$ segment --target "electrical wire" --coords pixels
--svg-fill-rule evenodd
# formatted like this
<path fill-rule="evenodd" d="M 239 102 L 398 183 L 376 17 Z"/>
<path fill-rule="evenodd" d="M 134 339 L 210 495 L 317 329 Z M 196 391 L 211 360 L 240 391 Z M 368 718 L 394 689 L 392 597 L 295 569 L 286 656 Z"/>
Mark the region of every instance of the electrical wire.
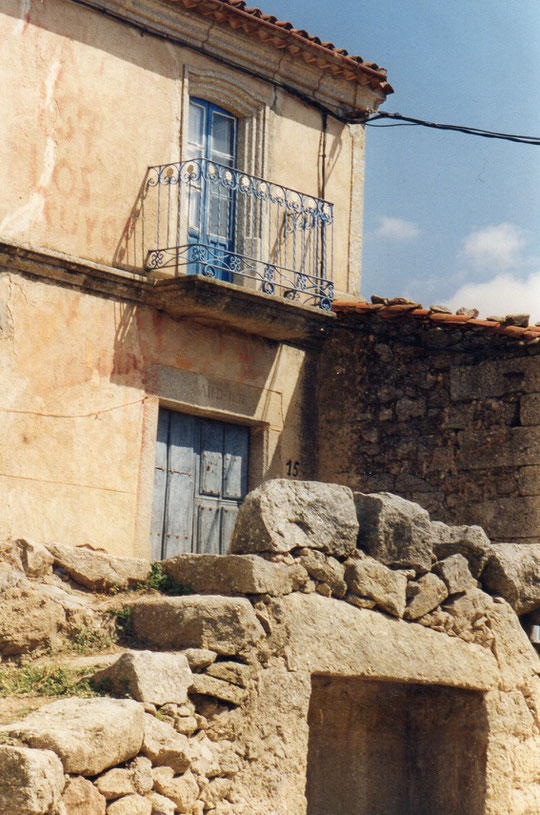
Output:
<path fill-rule="evenodd" d="M 71 2 L 107 17 L 139 32 L 141 36 L 153 37 L 187 49 L 210 58 L 215 61 L 262 81 L 268 82 L 315 108 L 321 112 L 343 123 L 359 123 L 353 121 L 350 116 L 341 115 L 307 94 L 284 82 L 277 80 L 274 76 L 271 80 L 263 73 L 245 66 L 233 59 L 228 59 L 217 55 L 203 45 L 199 46 L 182 37 L 170 35 L 160 29 L 154 28 L 150 25 L 139 22 L 134 18 L 128 17 L 99 5 L 99 0 L 71 0 Z M 366 120 L 362 119 L 361 124 Z"/>
<path fill-rule="evenodd" d="M 458 132 L 470 135 L 474 135 L 493 139 L 497 139 L 520 143 L 536 145 L 540 145 L 540 137 L 535 137 L 491 131 L 472 127 L 437 123 L 405 116 L 398 113 L 391 113 L 382 111 L 366 120 L 365 124 L 369 126 L 377 127 L 421 126 L 435 129 Z M 372 123 L 381 119 L 385 119 L 400 120 L 392 124 L 386 124 L 377 125 Z"/>
<path fill-rule="evenodd" d="M 28 415 L 37 416 L 41 418 L 52 418 L 69 419 L 88 418 L 92 417 L 96 418 L 101 414 L 125 408 L 133 405 L 145 403 L 147 397 L 142 398 L 130 402 L 111 406 L 104 408 L 100 408 L 84 413 L 71 414 L 57 413 L 46 413 L 37 411 L 18 409 L 11 407 L 0 407 L 0 412 L 21 415 Z"/>

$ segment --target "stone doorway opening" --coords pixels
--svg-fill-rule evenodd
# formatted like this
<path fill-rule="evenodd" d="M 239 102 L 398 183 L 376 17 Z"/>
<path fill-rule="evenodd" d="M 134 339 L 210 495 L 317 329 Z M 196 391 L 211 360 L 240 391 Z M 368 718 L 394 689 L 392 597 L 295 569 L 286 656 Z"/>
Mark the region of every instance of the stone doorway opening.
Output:
<path fill-rule="evenodd" d="M 485 811 L 485 780 L 488 727 L 482 692 L 447 687 L 340 677 L 314 676 L 308 717 L 309 735 L 306 794 L 308 815 L 482 815 Z"/>

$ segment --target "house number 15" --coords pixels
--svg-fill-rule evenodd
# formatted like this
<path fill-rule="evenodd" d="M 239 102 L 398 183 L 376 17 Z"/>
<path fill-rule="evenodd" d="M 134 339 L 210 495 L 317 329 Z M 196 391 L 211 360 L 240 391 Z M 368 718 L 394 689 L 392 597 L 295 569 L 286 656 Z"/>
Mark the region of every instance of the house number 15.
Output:
<path fill-rule="evenodd" d="M 300 462 L 289 459 L 286 464 L 287 470 L 287 475 L 289 476 L 296 477 L 298 474 L 300 466 Z"/>

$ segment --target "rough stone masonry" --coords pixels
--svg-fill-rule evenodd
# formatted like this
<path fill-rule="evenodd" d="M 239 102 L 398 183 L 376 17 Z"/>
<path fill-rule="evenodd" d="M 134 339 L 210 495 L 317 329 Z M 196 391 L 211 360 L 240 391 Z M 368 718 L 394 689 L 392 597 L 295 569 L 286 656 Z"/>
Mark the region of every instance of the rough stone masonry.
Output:
<path fill-rule="evenodd" d="M 419 505 L 387 493 L 361 494 L 339 485 L 275 480 L 249 493 L 240 511 L 229 556 L 180 555 L 161 564 L 171 579 L 191 590 L 181 597 L 125 591 L 147 577 L 149 564 L 76 547 L 44 546 L 25 540 L 5 542 L 0 570 L 4 600 L 0 614 L 0 650 L 4 661 L 33 655 L 52 638 L 59 644 L 76 622 L 98 628 L 113 600 L 128 612 L 132 628 L 130 648 L 108 659 L 91 680 L 106 696 L 60 699 L 0 728 L 0 812 L 21 815 L 292 815 L 532 815 L 540 810 L 540 661 L 520 622 L 540 607 L 540 546 L 515 547 L 491 544 L 481 528 L 435 523 Z"/>
<path fill-rule="evenodd" d="M 363 492 L 390 491 L 417 502 L 429 510 L 433 518 L 452 524 L 481 524 L 491 541 L 540 542 L 540 339 L 527 344 L 492 332 L 488 323 L 476 329 L 447 324 L 439 325 L 405 316 L 379 316 L 376 312 L 365 315 L 352 313 L 340 315 L 338 326 L 320 356 L 317 402 L 319 406 L 318 444 L 320 452 L 319 479 L 344 483 Z"/>

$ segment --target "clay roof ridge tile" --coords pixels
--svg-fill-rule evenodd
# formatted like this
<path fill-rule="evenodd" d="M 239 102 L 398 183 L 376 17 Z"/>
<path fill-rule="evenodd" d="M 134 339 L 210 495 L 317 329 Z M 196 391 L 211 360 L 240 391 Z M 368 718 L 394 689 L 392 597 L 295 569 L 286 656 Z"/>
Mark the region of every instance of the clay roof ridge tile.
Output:
<path fill-rule="evenodd" d="M 491 321 L 487 319 L 475 318 L 469 319 L 468 325 L 473 327 L 484 328 L 493 328 L 498 327 L 499 323 Z"/>
<path fill-rule="evenodd" d="M 531 330 L 530 328 L 526 328 L 523 333 L 522 338 L 523 339 L 527 341 L 535 341 L 535 340 L 540 338 L 540 332 L 538 331 Z"/>
<path fill-rule="evenodd" d="M 258 7 L 248 6 L 244 0 L 201 0 L 195 8 L 205 8 L 215 10 L 224 5 L 241 14 L 250 16 L 263 22 L 287 31 L 308 43 L 325 50 L 339 60 L 343 59 L 350 63 L 356 63 L 359 68 L 364 69 L 364 74 L 369 73 L 373 74 L 365 82 L 381 89 L 385 96 L 393 92 L 393 87 L 386 81 L 387 71 L 376 63 L 363 60 L 362 56 L 350 55 L 346 49 L 338 48 L 331 42 L 323 42 L 319 36 L 309 34 L 305 29 L 296 29 L 291 21 L 280 21 L 274 15 L 266 14 Z M 355 79 L 358 75 L 351 65 L 352 71 L 348 77 L 346 70 L 343 74 L 349 79 Z"/>
<path fill-rule="evenodd" d="M 412 317 L 434 323 L 443 327 L 456 328 L 482 331 L 489 335 L 496 334 L 517 340 L 522 344 L 540 343 L 540 321 L 533 326 L 524 324 L 523 315 L 509 315 L 505 318 L 478 318 L 478 311 L 474 309 L 460 309 L 454 314 L 448 308 L 433 306 L 426 309 L 420 305 L 402 298 L 389 298 L 373 295 L 370 302 L 363 300 L 335 300 L 331 308 L 336 312 L 368 316 L 372 314 L 377 314 L 384 319 L 408 318 Z M 521 318 L 521 324 L 512 324 L 511 320 L 517 317 Z"/>

